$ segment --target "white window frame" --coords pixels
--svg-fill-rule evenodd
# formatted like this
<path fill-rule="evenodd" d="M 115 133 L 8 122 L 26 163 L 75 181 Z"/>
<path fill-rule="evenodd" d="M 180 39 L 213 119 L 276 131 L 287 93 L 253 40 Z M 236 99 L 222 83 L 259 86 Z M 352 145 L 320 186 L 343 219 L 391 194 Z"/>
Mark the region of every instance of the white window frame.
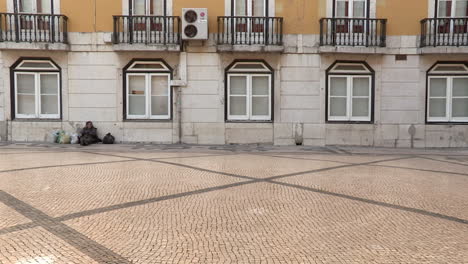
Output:
<path fill-rule="evenodd" d="M 38 13 L 37 10 L 37 0 L 31 0 L 33 1 L 33 5 L 32 10 L 34 10 L 30 13 L 37 14 L 51 14 L 56 12 L 54 11 L 56 10 L 52 10 L 52 5 L 51 7 L 51 12 L 49 13 Z M 22 12 L 19 10 L 20 4 L 20 0 L 15 0 L 18 8 L 18 13 L 28 13 L 26 12 Z M 53 4 L 55 9 L 55 1 L 53 0 L 48 0 L 46 1 L 50 1 L 51 5 Z M 46 0 L 41 0 L 44 1 Z"/>
<path fill-rule="evenodd" d="M 453 80 L 458 78 L 459 79 L 468 79 L 468 75 L 464 76 L 463 75 L 455 76 L 434 75 L 432 76 L 428 76 L 428 83 L 427 106 L 427 118 L 428 122 L 454 122 L 452 123 L 461 122 L 468 122 L 468 117 L 453 117 L 452 114 L 453 99 L 456 98 L 464 99 L 468 99 L 468 96 L 461 96 L 453 97 Z M 430 114 L 430 106 L 431 108 L 430 101 L 432 99 L 445 99 L 446 113 L 446 117 L 431 117 Z M 446 93 L 445 97 L 431 97 L 431 79 L 446 79 Z"/>
<path fill-rule="evenodd" d="M 372 75 L 338 75 L 330 74 L 328 77 L 328 107 L 327 111 L 328 121 L 358 122 L 371 122 L 372 106 Z M 331 116 L 331 97 L 346 97 L 346 101 L 347 105 L 346 110 L 346 116 Z M 356 78 L 369 78 L 369 96 L 353 96 L 353 80 Z M 331 78 L 346 78 L 346 84 L 347 92 L 346 96 L 331 96 Z M 368 116 L 353 116 L 352 110 L 353 108 L 353 98 L 368 98 Z"/>
<path fill-rule="evenodd" d="M 247 12 L 246 16 L 248 17 L 252 17 L 253 16 L 252 9 L 252 1 L 260 1 L 258 0 L 234 0 L 234 13 L 233 11 L 234 16 L 238 16 L 235 14 L 237 13 L 236 6 L 237 6 L 235 2 L 238 1 L 247 1 Z M 267 9 L 268 8 L 266 5 L 266 0 L 263 0 L 263 7 L 264 5 L 263 13 L 262 17 L 266 17 Z"/>
<path fill-rule="evenodd" d="M 29 72 L 15 71 L 14 74 L 15 88 L 14 86 L 15 96 L 15 118 L 20 118 L 43 119 L 56 119 L 60 118 L 61 113 L 61 109 L 60 78 L 60 72 Z M 41 100 L 40 85 L 40 81 L 41 75 L 57 75 L 57 114 L 41 114 Z M 34 89 L 35 95 L 34 93 L 35 103 L 35 114 L 20 114 L 18 111 L 18 98 L 20 94 L 18 92 L 18 75 L 34 75 L 34 85 L 35 85 Z"/>
<path fill-rule="evenodd" d="M 151 6 L 151 4 L 150 2 L 154 0 L 145 0 L 145 12 L 144 16 L 151 16 L 151 11 L 149 7 Z M 130 15 L 136 15 L 135 12 L 135 0 L 132 0 L 132 8 L 133 14 Z M 167 0 L 162 0 L 162 6 L 160 7 L 162 10 L 163 16 L 165 15 L 164 12 L 164 2 Z M 168 8 L 167 5 L 166 8 Z M 152 15 L 155 16 L 157 15 Z"/>
<path fill-rule="evenodd" d="M 171 102 L 171 88 L 170 83 L 171 77 L 170 73 L 148 73 L 126 72 L 126 115 L 127 119 L 139 119 L 162 120 L 166 120 L 170 119 L 172 107 Z M 151 95 L 151 80 L 152 76 L 167 76 L 167 94 L 168 110 L 167 115 L 152 115 L 151 112 L 152 108 L 151 107 L 151 97 L 154 95 Z M 129 101 L 130 96 L 129 92 L 130 76 L 145 76 L 145 102 L 146 106 L 145 111 L 145 115 L 129 115 L 130 103 L 130 99 Z"/>
<path fill-rule="evenodd" d="M 441 7 L 440 2 L 444 1 L 445 2 L 447 0 L 436 0 L 438 1 L 437 6 L 438 10 L 436 11 L 438 19 L 439 18 L 454 18 L 458 17 L 456 15 L 457 3 L 461 1 L 457 0 L 452 0 L 451 12 L 451 16 L 448 17 L 444 15 L 445 16 L 439 16 L 439 12 L 440 8 Z M 461 16 L 464 17 L 468 17 L 466 14 L 465 16 Z"/>
<path fill-rule="evenodd" d="M 367 0 L 334 0 L 335 2 L 335 17 L 338 18 L 363 18 L 361 19 L 367 18 L 368 5 Z M 338 14 L 338 10 L 337 5 L 338 7 L 338 2 L 345 2 L 348 1 L 349 3 L 348 8 L 348 12 L 349 16 L 347 17 L 339 17 Z M 364 2 L 364 16 L 362 17 L 355 17 L 354 14 L 354 2 Z"/>
<path fill-rule="evenodd" d="M 24 60 L 14 69 L 17 70 L 31 70 L 46 71 L 48 70 L 53 71 L 57 71 L 59 70 L 51 61 L 47 60 Z M 30 67 L 24 67 L 23 65 L 27 63 L 46 63 L 50 65 L 52 67 L 48 68 Z"/>
<path fill-rule="evenodd" d="M 272 86 L 271 81 L 272 75 L 264 73 L 228 73 L 227 78 L 228 83 L 227 102 L 227 116 L 229 121 L 271 121 L 272 113 Z M 232 96 L 236 97 L 236 95 L 231 95 L 231 77 L 245 77 L 247 82 L 246 89 L 246 115 L 231 115 L 230 111 L 231 99 Z M 254 77 L 268 77 L 268 95 L 252 95 L 252 81 Z M 268 115 L 253 115 L 252 111 L 252 107 L 253 97 L 268 97 Z"/>

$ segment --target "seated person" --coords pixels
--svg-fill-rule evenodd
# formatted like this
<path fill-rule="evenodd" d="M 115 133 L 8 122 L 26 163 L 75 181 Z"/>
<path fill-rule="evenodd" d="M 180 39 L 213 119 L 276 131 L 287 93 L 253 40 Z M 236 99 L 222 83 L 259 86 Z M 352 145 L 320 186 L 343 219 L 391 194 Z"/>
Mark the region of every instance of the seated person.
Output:
<path fill-rule="evenodd" d="M 88 121 L 83 129 L 81 130 L 80 143 L 82 146 L 86 146 L 92 144 L 94 144 L 102 141 L 98 138 L 97 133 L 97 128 L 94 127 L 92 122 L 90 121 Z"/>

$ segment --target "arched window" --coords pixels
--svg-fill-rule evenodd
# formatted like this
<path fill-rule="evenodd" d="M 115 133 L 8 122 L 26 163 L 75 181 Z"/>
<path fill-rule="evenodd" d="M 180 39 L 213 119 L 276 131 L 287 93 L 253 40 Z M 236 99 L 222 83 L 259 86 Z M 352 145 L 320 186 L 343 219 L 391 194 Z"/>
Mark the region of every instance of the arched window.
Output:
<path fill-rule="evenodd" d="M 140 119 L 167 120 L 171 119 L 172 105 L 172 93 L 170 88 L 170 82 L 172 75 L 172 70 L 163 60 L 134 60 L 127 65 L 124 70 L 124 115 L 125 119 Z"/>
<path fill-rule="evenodd" d="M 12 73 L 12 114 L 14 118 L 27 118 L 50 119 L 57 119 L 61 118 L 61 83 L 60 85 L 61 75 L 60 68 L 52 61 L 48 59 L 20 59 L 11 67 Z"/>
<path fill-rule="evenodd" d="M 340 122 L 373 122 L 373 94 L 374 72 L 365 62 L 335 62 L 327 71 L 327 121 L 331 122 L 335 121 Z"/>
<path fill-rule="evenodd" d="M 449 62 L 447 63 L 439 63 L 435 65 L 428 71 L 427 78 L 428 85 L 427 100 L 427 122 L 468 122 L 468 66 L 464 63 L 457 63 Z"/>
<path fill-rule="evenodd" d="M 258 61 L 234 61 L 226 70 L 226 121 L 271 121 L 273 110 L 273 71 L 271 67 L 264 62 Z"/>

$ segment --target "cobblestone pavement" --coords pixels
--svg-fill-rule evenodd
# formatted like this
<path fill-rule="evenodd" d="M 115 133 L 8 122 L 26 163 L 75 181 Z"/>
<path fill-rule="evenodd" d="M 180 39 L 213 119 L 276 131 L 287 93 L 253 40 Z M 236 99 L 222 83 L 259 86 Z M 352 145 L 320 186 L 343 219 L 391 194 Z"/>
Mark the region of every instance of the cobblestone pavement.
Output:
<path fill-rule="evenodd" d="M 242 146 L 136 145 L 97 145 L 88 147 L 40 144 L 2 144 L 0 148 L 0 264 L 51 263 L 322 263 L 468 263 L 468 149 L 444 150 L 428 150 L 329 147 L 325 148 L 301 147 Z"/>

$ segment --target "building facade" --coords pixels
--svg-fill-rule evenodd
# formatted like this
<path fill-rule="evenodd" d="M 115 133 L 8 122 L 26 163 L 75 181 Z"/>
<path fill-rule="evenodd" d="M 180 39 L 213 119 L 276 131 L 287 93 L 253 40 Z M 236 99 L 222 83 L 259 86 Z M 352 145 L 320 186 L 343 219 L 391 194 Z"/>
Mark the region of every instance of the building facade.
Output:
<path fill-rule="evenodd" d="M 233 0 L 0 0 L 0 137 L 2 141 L 45 141 L 52 130 L 63 129 L 72 132 L 91 119 L 102 134 L 110 132 L 121 142 L 187 143 L 194 144 L 244 144 L 307 145 L 311 146 L 346 145 L 400 147 L 468 147 L 468 0 Z M 207 8 L 208 40 L 182 40 L 182 8 Z"/>

